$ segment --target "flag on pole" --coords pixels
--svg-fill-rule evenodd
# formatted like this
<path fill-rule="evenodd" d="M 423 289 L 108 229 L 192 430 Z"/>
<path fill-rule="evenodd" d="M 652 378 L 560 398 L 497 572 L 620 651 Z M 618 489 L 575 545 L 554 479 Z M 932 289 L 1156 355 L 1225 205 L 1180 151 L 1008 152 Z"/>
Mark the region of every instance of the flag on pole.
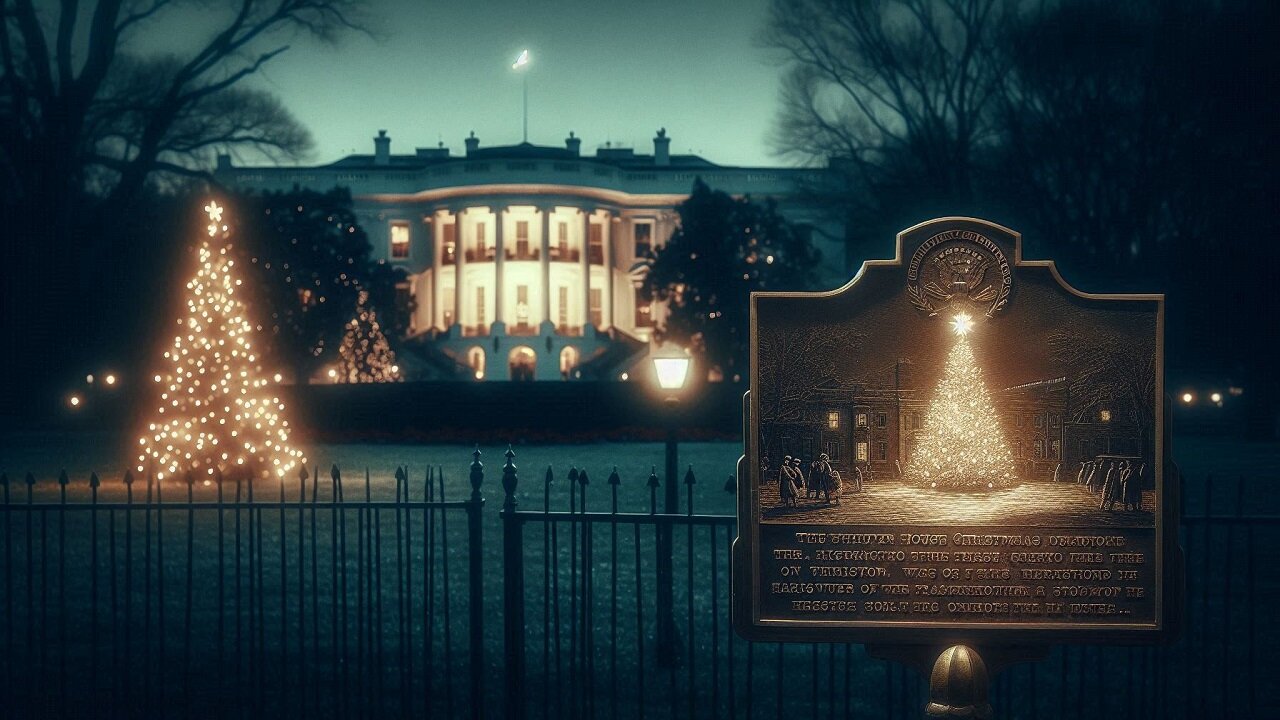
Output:
<path fill-rule="evenodd" d="M 525 66 L 529 63 L 529 51 L 525 48 L 520 54 L 512 65 L 512 69 L 519 69 Z"/>

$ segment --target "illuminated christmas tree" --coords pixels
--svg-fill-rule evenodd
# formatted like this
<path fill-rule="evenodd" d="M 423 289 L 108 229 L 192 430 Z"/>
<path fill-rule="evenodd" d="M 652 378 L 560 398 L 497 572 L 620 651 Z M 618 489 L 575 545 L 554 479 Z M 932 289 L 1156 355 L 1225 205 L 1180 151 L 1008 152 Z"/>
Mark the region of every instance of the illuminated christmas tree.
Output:
<path fill-rule="evenodd" d="M 222 219 L 223 208 L 212 202 L 204 208 L 209 217 L 208 238 L 202 239 L 196 275 L 186 284 L 186 311 L 177 321 L 181 329 L 164 355 L 163 367 L 153 378 L 161 390 L 157 415 L 140 438 L 139 471 L 152 464 L 158 480 L 193 472 L 197 478 L 239 471 L 283 477 L 305 460 L 301 452 L 289 446 L 289 424 L 283 415 L 284 406 L 270 388 L 280 377 L 268 378 L 263 372 L 252 344 L 253 328 L 235 291 L 240 285 L 229 250 L 229 229 Z"/>
<path fill-rule="evenodd" d="M 356 316 L 347 323 L 343 340 L 339 348 L 339 361 L 335 378 L 336 382 L 361 383 L 397 382 L 401 380 L 394 353 L 391 349 L 378 321 L 376 313 L 368 303 L 368 292 L 363 290 L 358 293 Z"/>
<path fill-rule="evenodd" d="M 1008 487 L 1016 482 L 1013 457 L 1004 438 L 1002 428 L 968 339 L 973 326 L 972 317 L 962 313 L 953 318 L 956 339 L 945 364 L 943 376 L 925 416 L 922 435 L 910 461 L 906 474 L 908 481 L 920 486 L 939 489 L 986 490 Z"/>

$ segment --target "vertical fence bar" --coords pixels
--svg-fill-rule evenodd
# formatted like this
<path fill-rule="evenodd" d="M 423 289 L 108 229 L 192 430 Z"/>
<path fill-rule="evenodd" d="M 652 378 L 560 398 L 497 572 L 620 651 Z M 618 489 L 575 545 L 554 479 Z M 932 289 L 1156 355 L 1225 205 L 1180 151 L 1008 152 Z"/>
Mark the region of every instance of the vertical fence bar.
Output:
<path fill-rule="evenodd" d="M 615 465 L 608 479 L 611 493 L 611 515 L 610 521 L 611 541 L 610 579 L 611 583 L 610 602 L 610 686 L 611 690 L 610 701 L 611 717 L 616 718 L 618 713 L 617 633 L 618 607 L 618 526 L 617 518 L 618 510 L 618 490 L 620 478 Z"/>
<path fill-rule="evenodd" d="M 66 595 L 66 489 L 68 478 L 65 470 L 61 470 L 58 477 L 59 493 L 58 520 L 59 550 L 58 570 L 59 576 L 59 647 L 58 701 L 61 710 L 65 715 L 67 708 L 67 669 L 68 665 Z"/>
<path fill-rule="evenodd" d="M 6 651 L 5 656 L 5 696 L 13 699 L 13 668 L 15 652 L 14 647 L 13 595 L 12 520 L 10 485 L 8 475 L 0 472 L 0 485 L 3 491 L 5 530 L 5 620 Z"/>
<path fill-rule="evenodd" d="M 314 466 L 311 473 L 312 491 L 310 513 L 311 569 L 311 596 L 312 610 L 311 615 L 313 655 L 316 660 L 313 673 L 314 679 L 311 683 L 313 712 L 318 716 L 321 712 L 320 690 L 322 675 L 319 660 L 320 647 L 319 592 L 317 528 L 318 496 L 318 466 Z M 330 533 L 330 543 L 334 542 L 332 535 L 333 531 L 331 526 Z M 331 574 L 330 583 L 334 579 Z"/>
<path fill-rule="evenodd" d="M 27 489 L 26 498 L 27 514 L 24 526 L 25 531 L 26 579 L 26 611 L 24 616 L 26 628 L 26 655 L 25 668 L 35 669 L 34 600 L 33 525 L 34 521 L 33 498 L 33 488 L 36 482 L 33 473 L 29 472 L 24 476 Z M 35 690 L 36 682 L 25 687 L 24 705 L 29 709 Z"/>
<path fill-rule="evenodd" d="M 397 588 L 397 644 L 399 677 L 397 689 L 402 718 L 408 717 L 409 711 L 406 701 L 408 697 L 407 679 L 412 676 L 407 666 L 411 661 L 411 651 L 406 651 L 406 613 L 404 546 L 403 541 L 404 521 L 401 516 L 402 509 L 406 509 L 403 503 L 407 501 L 407 476 L 404 468 L 397 467 L 395 474 L 396 485 L 395 508 L 396 572 Z M 405 498 L 402 503 L 402 486 Z"/>
<path fill-rule="evenodd" d="M 430 505 L 423 508 L 423 543 L 424 547 L 423 566 L 423 589 L 424 597 L 422 618 L 424 631 L 423 654 L 423 702 L 425 715 L 431 715 L 431 701 L 433 672 L 434 632 L 434 527 L 432 522 L 434 514 Z M 430 504 L 434 499 L 434 469 L 429 466 L 424 476 L 424 499 Z"/>
<path fill-rule="evenodd" d="M 578 471 L 576 467 L 571 467 L 568 476 L 568 489 L 570 505 L 570 524 L 569 528 L 570 546 L 570 613 L 569 684 L 572 691 L 576 680 L 580 679 L 578 634 L 579 620 L 578 595 L 578 530 L 576 514 L 577 510 Z M 578 718 L 579 706 L 577 692 L 570 693 L 570 718 Z"/>
<path fill-rule="evenodd" d="M 439 544 L 441 555 L 443 615 L 444 647 L 443 664 L 445 672 L 446 715 L 454 717 L 454 699 L 453 688 L 455 683 L 448 681 L 453 661 L 452 643 L 451 600 L 451 574 L 449 570 L 449 559 L 451 554 L 449 548 L 449 537 L 447 528 L 448 514 L 442 507 L 439 512 L 440 537 Z M 444 471 L 440 468 L 437 476 L 440 502 L 445 502 Z M 478 464 L 479 451 L 477 447 L 475 460 Z"/>
<path fill-rule="evenodd" d="M 98 660 L 99 646 L 99 633 L 98 622 L 100 597 L 99 599 L 98 562 L 99 549 L 98 542 L 98 492 L 100 481 L 97 474 L 92 472 L 89 479 L 91 509 L 90 510 L 90 541 L 91 545 L 90 564 L 90 676 L 93 680 L 91 697 L 95 697 L 100 686 Z"/>
<path fill-rule="evenodd" d="M 517 469 L 513 461 L 514 453 L 508 446 L 502 477 L 504 500 L 502 511 L 504 552 L 504 628 L 505 668 L 504 708 L 506 718 L 520 720 L 525 716 L 525 642 L 524 555 L 523 551 L 522 522 L 516 512 L 517 506 L 516 494 L 518 483 Z"/>
<path fill-rule="evenodd" d="M 686 661 L 688 672 L 687 676 L 688 714 L 689 719 L 693 720 L 696 714 L 696 653 L 694 607 L 694 524 L 690 520 L 687 527 L 687 615 L 688 652 Z M 694 486 L 696 481 L 692 467 L 690 464 L 683 480 L 687 490 L 687 517 L 692 518 L 694 511 Z"/>
<path fill-rule="evenodd" d="M 194 556 L 194 524 L 195 520 L 193 491 L 195 479 L 189 471 L 186 475 L 187 495 L 187 526 L 184 625 L 184 640 L 183 657 L 184 679 L 183 685 L 185 710 L 189 713 L 193 710 L 191 681 L 193 677 L 192 656 L 192 623 Z"/>
<path fill-rule="evenodd" d="M 584 681 L 582 685 L 584 717 L 594 717 L 594 695 L 595 691 L 593 625 L 591 621 L 591 610 L 593 606 L 593 596 L 592 523 L 587 521 L 584 516 L 581 529 L 582 543 L 582 610 L 580 635 L 582 658 L 579 666 L 583 671 Z M 588 474 L 585 468 L 579 474 L 579 510 L 585 517 L 587 500 L 586 495 L 589 482 Z"/>
<path fill-rule="evenodd" d="M 304 515 L 306 500 L 306 482 L 309 476 L 305 465 L 301 465 L 298 473 L 299 485 L 299 494 L 297 503 L 298 587 L 297 609 L 298 621 L 298 661 L 297 694 L 299 714 L 303 717 L 307 717 L 306 706 L 308 675 L 308 667 L 314 667 L 315 661 L 313 657 L 309 662 L 305 647 L 306 633 L 306 587 L 304 527 Z"/>
<path fill-rule="evenodd" d="M 216 640 L 218 673 L 215 682 L 219 698 L 218 708 L 221 709 L 222 690 L 225 686 L 222 669 L 226 667 L 225 660 L 225 525 L 224 492 L 224 477 L 221 470 L 215 470 L 217 523 L 217 539 L 218 543 L 217 556 L 218 571 L 217 582 L 217 636 Z"/>
<path fill-rule="evenodd" d="M 543 645 L 541 670 L 544 680 L 542 684 L 542 718 L 549 718 L 549 700 L 551 693 L 546 681 L 550 666 L 550 638 L 552 634 L 550 619 L 551 590 L 550 575 L 552 564 L 551 552 L 552 552 L 549 514 L 550 510 L 550 487 L 554 479 L 553 468 L 548 464 L 544 479 L 543 532 Z M 556 681 L 558 690 L 560 678 L 557 671 Z M 554 633 L 558 641 L 558 627 Z"/>
<path fill-rule="evenodd" d="M 469 554 L 470 566 L 469 570 L 470 674 L 471 718 L 483 718 L 485 714 L 483 688 L 484 671 L 483 624 L 483 543 L 481 511 L 485 502 L 482 492 L 483 478 L 483 467 L 480 461 L 481 453 L 477 447 L 473 454 L 470 477 L 472 491 L 468 508 Z"/>
<path fill-rule="evenodd" d="M 278 545 L 280 575 L 278 579 L 280 589 L 279 598 L 280 602 L 279 635 L 279 682 L 280 712 L 283 717 L 288 717 L 287 689 L 293 687 L 289 681 L 288 662 L 288 645 L 287 636 L 289 621 L 287 596 L 288 584 L 287 560 L 286 517 L 285 478 L 281 475 L 278 479 L 279 498 L 278 519 Z"/>
<path fill-rule="evenodd" d="M 164 520 L 163 505 L 162 482 L 157 478 L 156 485 L 156 578 L 158 661 L 158 671 L 157 676 L 160 708 L 166 707 L 167 687 L 166 676 L 167 664 L 166 653 L 167 647 L 166 634 L 165 589 L 165 575 L 163 521 Z"/>
<path fill-rule="evenodd" d="M 345 644 L 346 622 L 345 599 L 345 551 L 341 557 L 341 566 L 339 562 L 339 553 L 345 542 L 344 512 L 339 506 L 342 497 L 340 469 L 334 464 L 330 464 L 331 492 L 330 513 L 331 533 L 334 537 L 330 547 L 330 579 L 331 583 L 330 634 L 332 685 L 336 692 L 336 705 L 339 715 L 345 714 Z"/>

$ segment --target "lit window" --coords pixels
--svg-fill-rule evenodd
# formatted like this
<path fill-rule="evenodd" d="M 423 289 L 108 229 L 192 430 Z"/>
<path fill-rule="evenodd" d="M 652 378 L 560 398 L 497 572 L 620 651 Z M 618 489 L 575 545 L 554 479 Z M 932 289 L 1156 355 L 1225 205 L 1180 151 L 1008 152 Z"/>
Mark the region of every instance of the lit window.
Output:
<path fill-rule="evenodd" d="M 476 288 L 476 324 L 478 328 L 484 328 L 487 324 L 486 315 L 485 286 L 480 286 Z"/>
<path fill-rule="evenodd" d="M 862 441 L 857 443 L 856 448 L 856 458 L 858 462 L 866 462 L 868 459 L 868 442 Z"/>
<path fill-rule="evenodd" d="M 409 256 L 410 244 L 410 228 L 408 222 L 395 222 L 390 225 L 391 245 L 391 257 L 394 259 L 407 259 Z"/>
<path fill-rule="evenodd" d="M 593 223 L 589 226 L 588 241 L 589 262 L 593 264 L 603 264 L 603 250 L 602 225 Z"/>
<path fill-rule="evenodd" d="M 602 325 L 602 320 L 603 316 L 602 309 L 602 292 L 600 288 L 589 288 L 589 306 L 590 324 L 598 328 Z"/>
<path fill-rule="evenodd" d="M 833 430 L 838 430 L 840 426 L 840 413 L 837 411 L 828 411 L 827 418 L 828 429 Z"/>
<path fill-rule="evenodd" d="M 1050 459 L 1057 460 L 1061 459 L 1061 450 L 1060 441 L 1055 439 L 1050 441 L 1049 445 L 1050 455 Z"/>
<path fill-rule="evenodd" d="M 517 285 L 516 302 L 516 313 L 517 325 L 523 327 L 528 326 L 529 316 L 529 285 Z"/>
<path fill-rule="evenodd" d="M 526 221 L 517 221 L 516 226 L 516 258 L 526 258 L 530 255 L 529 240 L 529 223 Z"/>
<path fill-rule="evenodd" d="M 867 427 L 868 423 L 868 417 L 866 413 L 858 413 L 856 417 L 856 423 L 857 427 Z"/>
<path fill-rule="evenodd" d="M 562 285 L 558 289 L 558 294 L 557 315 L 558 319 L 557 324 L 559 328 L 566 328 L 569 324 L 568 316 L 569 310 L 569 301 L 568 297 L 569 287 Z"/>
<path fill-rule="evenodd" d="M 633 226 L 635 254 L 635 258 L 642 258 L 647 257 L 650 253 L 652 248 L 653 228 L 652 222 L 636 222 Z"/>
<path fill-rule="evenodd" d="M 1034 442 L 1034 451 L 1036 459 L 1044 459 L 1044 448 L 1043 441 L 1037 438 Z"/>
<path fill-rule="evenodd" d="M 444 264 L 452 264 L 456 263 L 456 239 L 457 223 L 443 225 L 442 234 L 443 250 L 442 255 Z"/>
<path fill-rule="evenodd" d="M 1110 422 L 1112 419 L 1112 413 L 1110 409 L 1101 409 L 1099 412 L 1099 420 L 1102 422 Z"/>
<path fill-rule="evenodd" d="M 568 379 L 570 371 L 579 363 L 579 351 L 574 346 L 567 346 L 560 352 L 560 372 L 563 379 Z"/>

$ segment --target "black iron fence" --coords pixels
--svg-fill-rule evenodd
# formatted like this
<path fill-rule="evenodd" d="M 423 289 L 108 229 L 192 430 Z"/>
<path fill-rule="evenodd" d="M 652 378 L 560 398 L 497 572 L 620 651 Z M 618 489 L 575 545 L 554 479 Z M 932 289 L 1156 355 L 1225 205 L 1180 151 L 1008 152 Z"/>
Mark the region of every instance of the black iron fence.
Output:
<path fill-rule="evenodd" d="M 442 469 L 398 470 L 389 482 L 305 473 L 282 484 L 231 477 L 161 483 L 148 476 L 75 483 L 2 476 L 3 707 L 7 716 L 420 717 L 492 716 L 531 717 L 920 717 L 925 684 L 914 672 L 869 657 L 859 645 L 747 644 L 728 627 L 729 549 L 737 528 L 733 516 L 696 513 L 693 469 L 678 479 L 686 507 L 671 515 L 657 501 L 663 482 L 655 473 L 536 472 L 521 478 L 511 452 L 501 470 L 502 512 L 483 512 L 485 471 L 476 452 L 468 478 L 471 492 L 447 499 Z M 1189 576 L 1185 631 L 1170 647 L 1070 647 L 1055 649 L 1045 662 L 1012 667 L 997 678 L 994 701 L 1000 718 L 1266 716 L 1268 679 L 1276 675 L 1276 566 L 1280 518 L 1248 514 L 1248 496 L 1265 483 L 1240 479 L 1227 511 L 1208 500 L 1182 527 Z M 620 508 L 619 489 L 635 483 L 648 489 L 648 507 Z M 496 522 L 503 541 L 484 545 L 484 528 Z M 1223 482 L 1208 477 L 1204 487 L 1222 489 Z"/>
<path fill-rule="evenodd" d="M 484 604 L 479 555 L 465 550 L 481 545 L 480 468 L 475 466 L 470 497 L 446 499 L 443 471 L 433 467 L 411 482 L 408 469 L 396 469 L 393 499 L 385 489 L 375 498 L 368 473 L 354 483 L 334 467 L 323 483 L 315 471 L 282 483 L 245 477 L 159 482 L 150 474 L 105 483 L 93 474 L 85 487 L 71 486 L 65 473 L 54 483 L 0 476 L 3 499 L 3 705 L 8 717 L 384 717 L 391 714 L 453 716 L 481 706 L 484 654 L 477 611 Z M 456 527 L 465 527 L 467 542 L 459 551 Z"/>

